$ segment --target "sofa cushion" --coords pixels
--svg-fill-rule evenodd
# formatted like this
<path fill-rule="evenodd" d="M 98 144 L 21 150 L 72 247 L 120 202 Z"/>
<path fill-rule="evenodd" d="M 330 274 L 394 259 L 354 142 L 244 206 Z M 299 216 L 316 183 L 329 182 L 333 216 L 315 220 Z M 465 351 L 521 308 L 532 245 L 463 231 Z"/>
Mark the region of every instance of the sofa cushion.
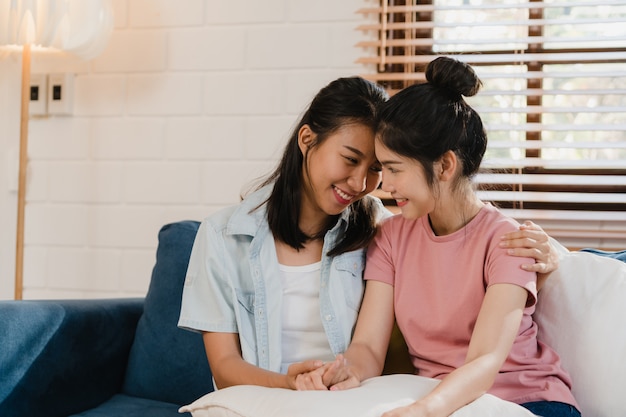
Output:
<path fill-rule="evenodd" d="M 213 390 L 212 377 L 204 349 L 202 338 L 200 334 L 177 328 L 184 281 L 191 250 L 199 225 L 197 221 L 181 221 L 163 226 L 159 233 L 159 242 L 156 255 L 156 261 L 144 306 L 144 312 L 139 321 L 135 338 L 131 350 L 123 389 L 123 393 L 133 396 L 179 404 L 185 404 Z"/>
<path fill-rule="evenodd" d="M 128 355 L 143 305 L 143 299 L 120 299 L 112 300 L 50 300 L 7 301 L 0 303 L 0 417 L 46 416 L 63 416 L 96 406 L 118 392 L 122 385 Z"/>
<path fill-rule="evenodd" d="M 618 261 L 620 253 L 605 253 L 602 257 L 595 253 L 569 252 L 561 255 L 559 267 L 546 282 L 540 293 L 536 311 L 534 316 L 539 326 L 539 337 L 559 353 L 564 367 L 571 375 L 573 393 L 579 404 L 583 415 L 598 417 L 613 417 L 626 414 L 626 397 L 623 393 L 626 382 L 626 362 L 624 358 L 626 351 L 626 331 L 624 327 L 626 320 L 626 263 Z"/>
<path fill-rule="evenodd" d="M 71 415 L 70 417 L 170 417 L 189 417 L 189 413 L 183 414 L 179 414 L 177 405 L 170 403 L 134 397 L 122 394 L 117 394 L 106 402 L 95 408 L 76 414 Z"/>
<path fill-rule="evenodd" d="M 608 251 L 592 248 L 585 248 L 580 250 L 583 252 L 587 252 L 592 253 L 597 255 L 611 258 L 619 260 L 623 262 L 626 262 L 626 250 L 618 251 Z"/>

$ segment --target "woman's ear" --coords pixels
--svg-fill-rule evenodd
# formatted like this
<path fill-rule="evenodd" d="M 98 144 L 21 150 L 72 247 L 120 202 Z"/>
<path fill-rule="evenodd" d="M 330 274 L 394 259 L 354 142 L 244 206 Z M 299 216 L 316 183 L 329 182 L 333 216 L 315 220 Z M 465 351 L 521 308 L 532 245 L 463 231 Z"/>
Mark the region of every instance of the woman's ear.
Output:
<path fill-rule="evenodd" d="M 315 133 L 313 132 L 308 124 L 304 124 L 298 131 L 298 145 L 303 155 L 305 155 L 309 148 L 315 137 Z"/>
<path fill-rule="evenodd" d="M 443 154 L 439 161 L 435 174 L 439 176 L 438 177 L 440 181 L 448 181 L 455 177 L 456 172 L 459 165 L 459 161 L 455 152 L 450 150 Z"/>

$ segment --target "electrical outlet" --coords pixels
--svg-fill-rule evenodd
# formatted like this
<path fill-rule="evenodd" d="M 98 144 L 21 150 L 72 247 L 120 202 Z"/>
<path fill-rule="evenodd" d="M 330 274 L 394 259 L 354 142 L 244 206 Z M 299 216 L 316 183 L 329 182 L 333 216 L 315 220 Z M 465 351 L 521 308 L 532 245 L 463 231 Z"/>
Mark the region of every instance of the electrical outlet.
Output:
<path fill-rule="evenodd" d="M 48 92 L 47 96 L 48 108 L 48 114 L 53 115 L 71 115 L 73 110 L 73 88 L 74 74 L 48 74 Z"/>
<path fill-rule="evenodd" d="M 47 109 L 47 76 L 44 74 L 30 74 L 30 89 L 29 93 L 30 97 L 29 108 L 29 114 L 35 116 L 42 116 L 46 115 Z"/>

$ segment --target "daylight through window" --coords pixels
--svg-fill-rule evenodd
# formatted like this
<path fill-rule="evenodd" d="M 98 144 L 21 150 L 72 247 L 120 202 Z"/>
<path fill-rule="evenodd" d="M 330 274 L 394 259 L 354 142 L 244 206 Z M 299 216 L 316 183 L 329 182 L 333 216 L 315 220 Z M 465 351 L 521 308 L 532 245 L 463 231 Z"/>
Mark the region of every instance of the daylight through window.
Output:
<path fill-rule="evenodd" d="M 547 219 L 578 221 L 597 221 L 609 240 L 612 233 L 626 237 L 626 2 L 609 0 L 543 1 L 501 0 L 382 0 L 361 11 L 371 23 L 360 26 L 365 40 L 358 45 L 365 55 L 359 60 L 370 70 L 364 76 L 385 86 L 392 93 L 410 84 L 424 81 L 423 71 L 427 63 L 439 55 L 451 55 L 472 65 L 484 83 L 481 92 L 468 100 L 481 115 L 486 126 L 490 142 L 481 173 L 476 179 L 482 198 L 496 203 L 515 218 L 537 220 L 540 224 Z M 622 231 L 614 226 L 622 223 Z"/>

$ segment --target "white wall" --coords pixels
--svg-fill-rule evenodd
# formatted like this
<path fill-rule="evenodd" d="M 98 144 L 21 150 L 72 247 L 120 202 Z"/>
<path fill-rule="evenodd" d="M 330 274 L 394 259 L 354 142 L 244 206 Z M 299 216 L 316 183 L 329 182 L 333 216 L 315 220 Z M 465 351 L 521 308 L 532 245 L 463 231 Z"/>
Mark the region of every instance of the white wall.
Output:
<path fill-rule="evenodd" d="M 20 105 L 20 56 L 6 51 L 0 51 L 0 298 L 13 298 L 13 288 L 15 253 L 15 236 L 17 205 L 16 191 L 17 187 L 17 171 Z"/>
<path fill-rule="evenodd" d="M 115 29 L 105 52 L 90 62 L 56 54 L 35 54 L 31 73 L 69 72 L 75 75 L 73 116 L 30 118 L 29 173 L 26 215 L 25 281 L 24 298 L 76 298 L 140 296 L 146 293 L 154 260 L 158 229 L 165 223 L 185 219 L 200 219 L 222 207 L 238 202 L 240 191 L 252 180 L 272 168 L 298 115 L 319 88 L 336 77 L 361 73 L 366 69 L 354 63 L 360 51 L 355 45 L 363 35 L 356 29 L 362 18 L 355 13 L 358 8 L 379 3 L 373 0 L 115 0 Z M 15 193 L 10 184 L 15 175 L 19 128 L 19 54 L 0 54 L 0 229 L 0 298 L 12 298 L 15 230 Z"/>

